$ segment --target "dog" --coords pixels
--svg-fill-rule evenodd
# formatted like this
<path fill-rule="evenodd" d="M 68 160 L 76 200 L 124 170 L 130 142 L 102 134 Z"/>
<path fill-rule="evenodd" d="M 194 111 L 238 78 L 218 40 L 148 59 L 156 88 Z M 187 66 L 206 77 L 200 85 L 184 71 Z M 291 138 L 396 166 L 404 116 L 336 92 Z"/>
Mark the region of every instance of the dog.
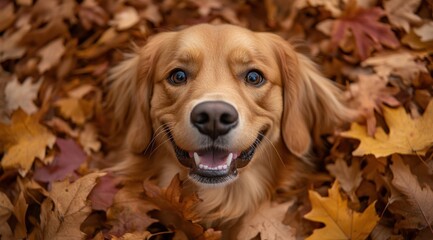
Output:
<path fill-rule="evenodd" d="M 151 37 L 143 47 L 137 48 L 128 58 L 111 69 L 109 77 L 110 89 L 106 99 L 112 112 L 113 134 L 120 141 L 114 155 L 114 164 L 110 169 L 119 175 L 131 179 L 153 179 L 162 187 L 167 186 L 176 174 L 203 200 L 195 207 L 202 217 L 204 225 L 221 228 L 240 221 L 246 216 L 251 214 L 281 186 L 288 188 L 298 187 L 303 176 L 314 169 L 315 162 L 313 149 L 324 147 L 323 134 L 332 134 L 336 127 L 353 117 L 351 112 L 343 102 L 340 89 L 328 79 L 322 76 L 309 58 L 297 52 L 291 44 L 279 36 L 271 33 L 255 32 L 237 26 L 200 24 L 177 31 L 160 33 Z"/>

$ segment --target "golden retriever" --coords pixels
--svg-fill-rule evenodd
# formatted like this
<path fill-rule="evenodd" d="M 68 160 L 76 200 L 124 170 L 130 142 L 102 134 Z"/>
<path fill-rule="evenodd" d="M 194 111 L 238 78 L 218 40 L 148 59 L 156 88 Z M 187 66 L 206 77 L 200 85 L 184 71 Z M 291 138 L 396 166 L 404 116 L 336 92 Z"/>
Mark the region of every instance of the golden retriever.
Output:
<path fill-rule="evenodd" d="M 216 227 L 229 222 L 237 222 L 255 210 L 264 200 L 269 199 L 279 184 L 296 185 L 303 174 L 312 168 L 312 146 L 320 147 L 322 143 L 321 135 L 333 132 L 334 127 L 349 118 L 351 114 L 341 101 L 341 92 L 334 84 L 319 73 L 311 60 L 295 51 L 292 45 L 275 34 L 251 31 L 237 26 L 200 24 L 175 32 L 164 32 L 151 37 L 145 46 L 139 48 L 125 60 L 111 70 L 108 103 L 113 112 L 114 135 L 121 141 L 115 155 L 116 163 L 111 169 L 120 175 L 133 179 L 155 179 L 160 186 L 167 186 L 175 175 L 179 173 L 187 189 L 193 189 L 202 201 L 196 208 L 203 218 L 203 224 Z"/>

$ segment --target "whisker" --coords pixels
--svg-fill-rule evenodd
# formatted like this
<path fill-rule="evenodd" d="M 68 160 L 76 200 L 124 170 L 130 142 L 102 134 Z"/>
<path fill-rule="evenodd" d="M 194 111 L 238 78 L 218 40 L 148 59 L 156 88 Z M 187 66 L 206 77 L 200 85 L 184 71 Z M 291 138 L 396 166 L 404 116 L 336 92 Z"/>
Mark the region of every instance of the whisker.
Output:
<path fill-rule="evenodd" d="M 151 141 L 148 145 L 143 153 L 144 156 L 147 152 L 155 142 L 157 138 L 158 137 L 163 133 L 165 132 L 164 129 L 166 127 L 173 123 L 173 126 L 175 122 L 168 122 L 163 124 L 156 129 Z"/>

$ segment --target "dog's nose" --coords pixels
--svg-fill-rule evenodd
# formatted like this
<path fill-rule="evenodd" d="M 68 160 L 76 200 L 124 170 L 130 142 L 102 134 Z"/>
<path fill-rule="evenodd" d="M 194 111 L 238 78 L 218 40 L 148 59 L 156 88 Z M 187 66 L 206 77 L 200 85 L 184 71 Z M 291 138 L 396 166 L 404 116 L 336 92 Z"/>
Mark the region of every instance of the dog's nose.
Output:
<path fill-rule="evenodd" d="M 192 110 L 190 118 L 193 125 L 202 133 L 209 136 L 214 139 L 229 132 L 233 128 L 237 125 L 238 121 L 238 114 L 235 108 L 231 105 L 227 103 L 220 101 L 207 101 L 209 102 L 204 102 L 197 105 Z"/>

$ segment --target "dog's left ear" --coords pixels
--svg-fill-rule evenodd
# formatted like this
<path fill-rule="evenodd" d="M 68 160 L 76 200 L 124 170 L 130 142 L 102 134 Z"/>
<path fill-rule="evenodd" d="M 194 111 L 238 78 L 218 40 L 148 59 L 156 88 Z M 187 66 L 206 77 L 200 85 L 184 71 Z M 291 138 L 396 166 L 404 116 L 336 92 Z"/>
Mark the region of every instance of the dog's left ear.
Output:
<path fill-rule="evenodd" d="M 319 73 L 314 63 L 307 57 L 295 51 L 291 45 L 286 41 L 278 36 L 267 36 L 272 38 L 274 51 L 277 55 L 280 67 L 281 75 L 281 79 L 283 83 L 284 109 L 282 120 L 282 133 L 285 144 L 292 153 L 300 157 L 305 156 L 309 151 L 313 143 L 319 146 L 322 145 L 321 135 L 328 133 L 332 133 L 338 125 L 355 117 L 354 112 L 346 107 L 342 100 L 342 91 L 332 82 Z"/>

